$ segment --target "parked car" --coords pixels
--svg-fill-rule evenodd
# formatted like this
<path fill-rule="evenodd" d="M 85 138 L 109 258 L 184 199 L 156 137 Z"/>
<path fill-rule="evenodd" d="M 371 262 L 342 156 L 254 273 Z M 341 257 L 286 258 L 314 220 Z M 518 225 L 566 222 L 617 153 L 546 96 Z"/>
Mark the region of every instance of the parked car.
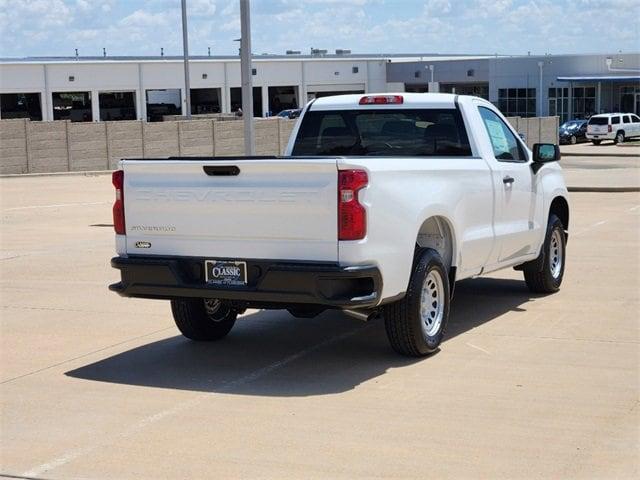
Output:
<path fill-rule="evenodd" d="M 561 144 L 574 144 L 582 142 L 586 142 L 587 120 L 572 120 L 564 123 L 559 127 L 559 140 Z"/>
<path fill-rule="evenodd" d="M 629 138 L 640 137 L 640 119 L 637 115 L 630 113 L 606 113 L 592 116 L 588 121 L 586 137 L 595 145 L 599 145 L 602 140 L 612 140 L 614 144 L 622 143 Z"/>
<path fill-rule="evenodd" d="M 279 117 L 291 119 L 295 119 L 299 117 L 302 110 L 303 109 L 287 109 L 279 112 L 277 115 Z"/>
<path fill-rule="evenodd" d="M 496 106 L 480 98 L 450 94 L 402 94 L 334 95 L 309 102 L 290 137 L 284 156 L 139 159 L 122 160 L 112 180 L 117 192 L 113 210 L 117 255 L 110 264 L 121 272 L 121 281 L 109 287 L 122 296 L 170 300 L 175 324 L 186 338 L 203 341 L 219 340 L 231 331 L 237 316 L 249 308 L 287 310 L 296 317 L 312 317 L 327 309 L 339 309 L 364 320 L 382 315 L 389 342 L 398 353 L 419 357 L 436 351 L 443 338 L 456 281 L 511 267 L 522 271 L 528 288 L 535 293 L 553 293 L 559 289 L 564 275 L 569 214 L 568 196 L 559 163 L 559 146 L 551 144 L 535 144 L 531 152 Z"/>

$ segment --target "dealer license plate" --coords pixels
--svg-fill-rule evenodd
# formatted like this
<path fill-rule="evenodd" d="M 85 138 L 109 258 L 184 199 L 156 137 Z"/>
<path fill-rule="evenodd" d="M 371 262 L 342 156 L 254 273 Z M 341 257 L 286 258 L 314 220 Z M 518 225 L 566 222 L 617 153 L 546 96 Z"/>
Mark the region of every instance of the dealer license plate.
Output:
<path fill-rule="evenodd" d="M 242 261 L 228 261 L 206 260 L 205 263 L 205 279 L 208 284 L 230 286 L 243 286 L 247 284 L 247 271 L 246 262 Z"/>

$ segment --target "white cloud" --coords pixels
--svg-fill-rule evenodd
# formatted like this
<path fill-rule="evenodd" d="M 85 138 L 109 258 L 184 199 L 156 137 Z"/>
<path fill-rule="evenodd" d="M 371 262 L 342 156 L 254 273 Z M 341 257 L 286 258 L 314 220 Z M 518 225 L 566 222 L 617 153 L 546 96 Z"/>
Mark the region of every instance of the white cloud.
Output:
<path fill-rule="evenodd" d="M 120 20 L 119 24 L 124 26 L 145 27 L 160 27 L 168 25 L 168 15 L 164 13 L 154 13 L 143 10 L 136 10 L 136 11 L 125 17 Z"/>
<path fill-rule="evenodd" d="M 570 2 L 541 0 L 253 0 L 252 5 L 252 28 L 254 52 L 282 53 L 287 49 L 298 49 L 307 52 L 311 46 L 328 49 L 349 48 L 356 52 L 523 53 L 530 50 L 534 53 L 561 53 L 628 50 L 639 50 L 640 23 L 631 19 L 640 17 L 640 0 L 610 0 L 605 11 L 600 0 L 574 0 Z M 75 46 L 84 54 L 100 54 L 103 45 L 112 54 L 128 55 L 143 54 L 158 54 L 161 45 L 167 54 L 178 54 L 181 47 L 180 0 L 0 0 L 0 56 L 72 54 Z M 240 33 L 238 0 L 187 0 L 190 32 L 190 52 L 204 55 L 207 46 L 212 46 L 214 53 L 237 53 L 237 46 L 233 41 Z"/>
<path fill-rule="evenodd" d="M 216 11 L 216 0 L 189 0 L 187 3 L 187 10 L 190 15 L 214 15 Z"/>

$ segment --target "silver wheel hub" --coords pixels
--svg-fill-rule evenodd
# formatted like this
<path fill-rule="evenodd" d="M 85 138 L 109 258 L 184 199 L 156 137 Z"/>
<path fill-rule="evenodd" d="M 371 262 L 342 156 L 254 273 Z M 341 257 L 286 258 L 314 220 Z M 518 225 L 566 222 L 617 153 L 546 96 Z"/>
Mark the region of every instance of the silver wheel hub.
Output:
<path fill-rule="evenodd" d="M 438 271 L 432 270 L 427 275 L 424 282 L 421 295 L 420 311 L 422 331 L 425 336 L 432 337 L 438 333 L 441 327 L 444 315 L 444 292 L 445 292 L 442 278 Z"/>
<path fill-rule="evenodd" d="M 549 261 L 549 265 L 552 277 L 555 279 L 559 279 L 562 269 L 563 260 L 564 254 L 563 249 L 562 236 L 561 238 L 562 233 L 556 228 L 552 233 L 550 242 Z"/>

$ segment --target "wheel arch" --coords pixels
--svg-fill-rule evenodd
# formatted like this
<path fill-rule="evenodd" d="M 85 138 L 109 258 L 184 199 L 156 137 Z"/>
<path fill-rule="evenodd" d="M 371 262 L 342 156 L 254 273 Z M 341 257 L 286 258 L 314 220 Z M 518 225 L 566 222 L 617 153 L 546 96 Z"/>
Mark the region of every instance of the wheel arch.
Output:
<path fill-rule="evenodd" d="M 569 206 L 568 202 L 566 198 L 562 196 L 556 196 L 552 201 L 550 205 L 549 211 L 549 215 L 554 214 L 562 221 L 566 234 L 569 230 L 570 213 Z"/>
<path fill-rule="evenodd" d="M 432 215 L 425 219 L 422 223 L 417 233 L 415 245 L 414 262 L 418 253 L 421 249 L 430 248 L 438 252 L 448 270 L 450 293 L 452 297 L 455 284 L 456 269 L 457 261 L 457 246 L 454 226 L 449 219 L 441 215 Z"/>

